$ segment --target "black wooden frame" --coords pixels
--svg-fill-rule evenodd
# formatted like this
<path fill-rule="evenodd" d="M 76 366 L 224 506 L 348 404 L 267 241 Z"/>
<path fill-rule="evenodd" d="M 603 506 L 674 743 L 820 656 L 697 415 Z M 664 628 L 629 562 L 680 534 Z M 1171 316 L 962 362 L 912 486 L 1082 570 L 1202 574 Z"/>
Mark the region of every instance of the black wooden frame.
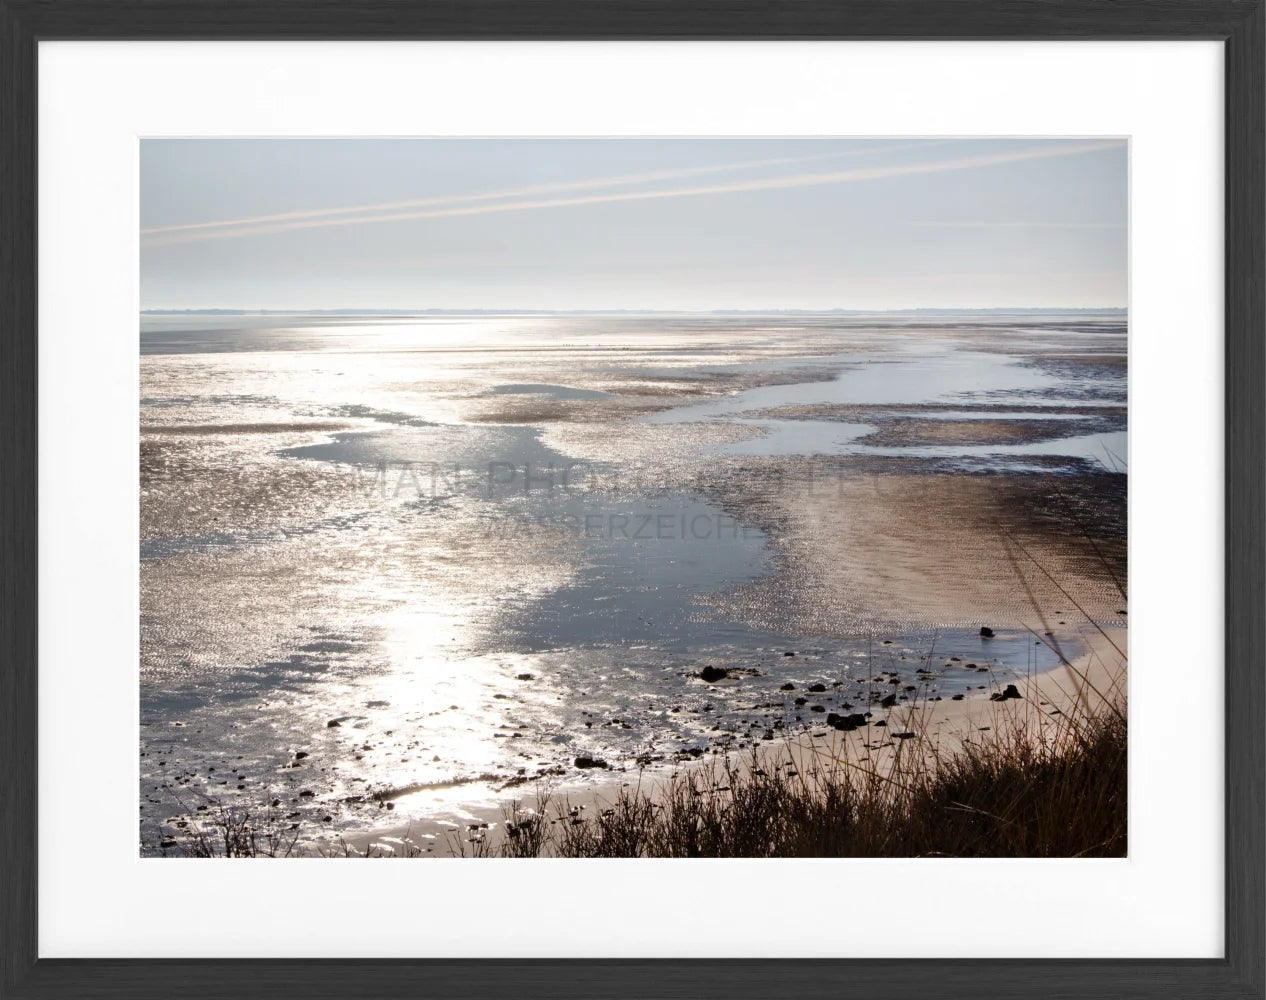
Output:
<path fill-rule="evenodd" d="M 1266 375 L 1264 110 L 1266 106 L 1266 0 L 0 0 L 0 486 L 0 996 L 7 998 L 330 997 L 502 996 L 607 998 L 880 996 L 889 998 L 1118 997 L 1223 998 L 1262 997 L 1266 984 L 1264 901 L 1266 731 L 1266 609 L 1263 483 L 1266 472 Z M 37 273 L 37 43 L 63 39 L 403 39 L 973 39 L 1218 40 L 1225 44 L 1225 413 L 1226 813 L 1225 958 L 1216 960 L 234 960 L 39 960 L 37 946 Z"/>

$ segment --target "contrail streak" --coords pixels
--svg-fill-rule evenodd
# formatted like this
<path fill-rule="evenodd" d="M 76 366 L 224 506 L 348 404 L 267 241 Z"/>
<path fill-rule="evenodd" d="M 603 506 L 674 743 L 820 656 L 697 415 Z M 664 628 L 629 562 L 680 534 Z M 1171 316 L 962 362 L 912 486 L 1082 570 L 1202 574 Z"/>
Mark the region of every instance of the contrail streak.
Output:
<path fill-rule="evenodd" d="M 709 173 L 787 165 L 906 150 L 940 145 L 950 140 L 929 140 L 921 142 L 807 156 L 776 158 L 664 170 L 583 180 L 556 182 L 478 194 L 455 195 L 343 207 L 297 211 L 235 219 L 170 225 L 140 229 L 142 236 L 174 232 L 187 232 L 229 227 L 244 227 L 262 224 L 328 217 L 352 213 L 365 213 L 494 200 L 499 199 L 669 180 Z"/>
<path fill-rule="evenodd" d="M 780 189 L 938 173 L 1103 151 L 1117 144 L 1093 142 L 1054 147 L 1039 147 L 932 162 L 883 166 L 730 182 L 722 184 L 627 192 L 614 192 L 565 198 L 529 200 L 369 215 L 351 215 L 335 218 L 327 217 L 245 225 L 235 228 L 152 235 L 146 233 L 145 246 L 154 246 L 275 233 L 295 230 L 359 224 L 382 223 L 594 204 Z"/>

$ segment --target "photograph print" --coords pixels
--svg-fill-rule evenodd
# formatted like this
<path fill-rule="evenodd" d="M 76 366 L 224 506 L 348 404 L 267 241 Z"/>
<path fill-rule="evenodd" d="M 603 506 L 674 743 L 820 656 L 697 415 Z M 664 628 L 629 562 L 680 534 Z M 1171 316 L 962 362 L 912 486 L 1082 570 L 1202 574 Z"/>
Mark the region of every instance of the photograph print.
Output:
<path fill-rule="evenodd" d="M 140 145 L 139 488 L 139 853 L 142 858 L 276 858 L 1123 857 L 1127 855 L 1128 141 L 1118 138 L 910 136 L 142 138 Z"/>

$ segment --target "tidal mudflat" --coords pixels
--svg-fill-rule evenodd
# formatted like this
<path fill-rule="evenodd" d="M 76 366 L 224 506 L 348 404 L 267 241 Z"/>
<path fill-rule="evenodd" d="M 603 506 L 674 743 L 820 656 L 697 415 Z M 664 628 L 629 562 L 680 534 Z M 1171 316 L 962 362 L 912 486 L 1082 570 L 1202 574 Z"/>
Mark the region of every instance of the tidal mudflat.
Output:
<path fill-rule="evenodd" d="M 501 823 L 501 804 L 547 783 L 557 794 L 590 795 L 766 747 L 811 741 L 857 713 L 874 725 L 938 700 L 976 706 L 1081 656 L 1107 635 L 1124 651 L 1127 464 L 1126 324 L 1122 313 L 1008 314 L 946 315 L 265 316 L 143 315 L 141 323 L 141 638 L 140 845 L 144 856 L 171 855 L 206 818 L 233 812 L 294 834 L 296 853 L 334 853 L 347 842 L 435 857 Z"/>

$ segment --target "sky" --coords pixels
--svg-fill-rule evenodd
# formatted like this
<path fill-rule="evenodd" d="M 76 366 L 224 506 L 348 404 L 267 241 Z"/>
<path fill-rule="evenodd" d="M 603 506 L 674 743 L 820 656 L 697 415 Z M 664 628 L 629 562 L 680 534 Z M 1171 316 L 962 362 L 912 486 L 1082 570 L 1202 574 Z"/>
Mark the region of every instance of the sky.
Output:
<path fill-rule="evenodd" d="M 433 138 L 151 138 L 140 141 L 142 309 L 266 309 L 713 310 L 1124 307 L 1127 299 L 1128 154 L 1125 140 L 1096 138 L 792 137 Z"/>

